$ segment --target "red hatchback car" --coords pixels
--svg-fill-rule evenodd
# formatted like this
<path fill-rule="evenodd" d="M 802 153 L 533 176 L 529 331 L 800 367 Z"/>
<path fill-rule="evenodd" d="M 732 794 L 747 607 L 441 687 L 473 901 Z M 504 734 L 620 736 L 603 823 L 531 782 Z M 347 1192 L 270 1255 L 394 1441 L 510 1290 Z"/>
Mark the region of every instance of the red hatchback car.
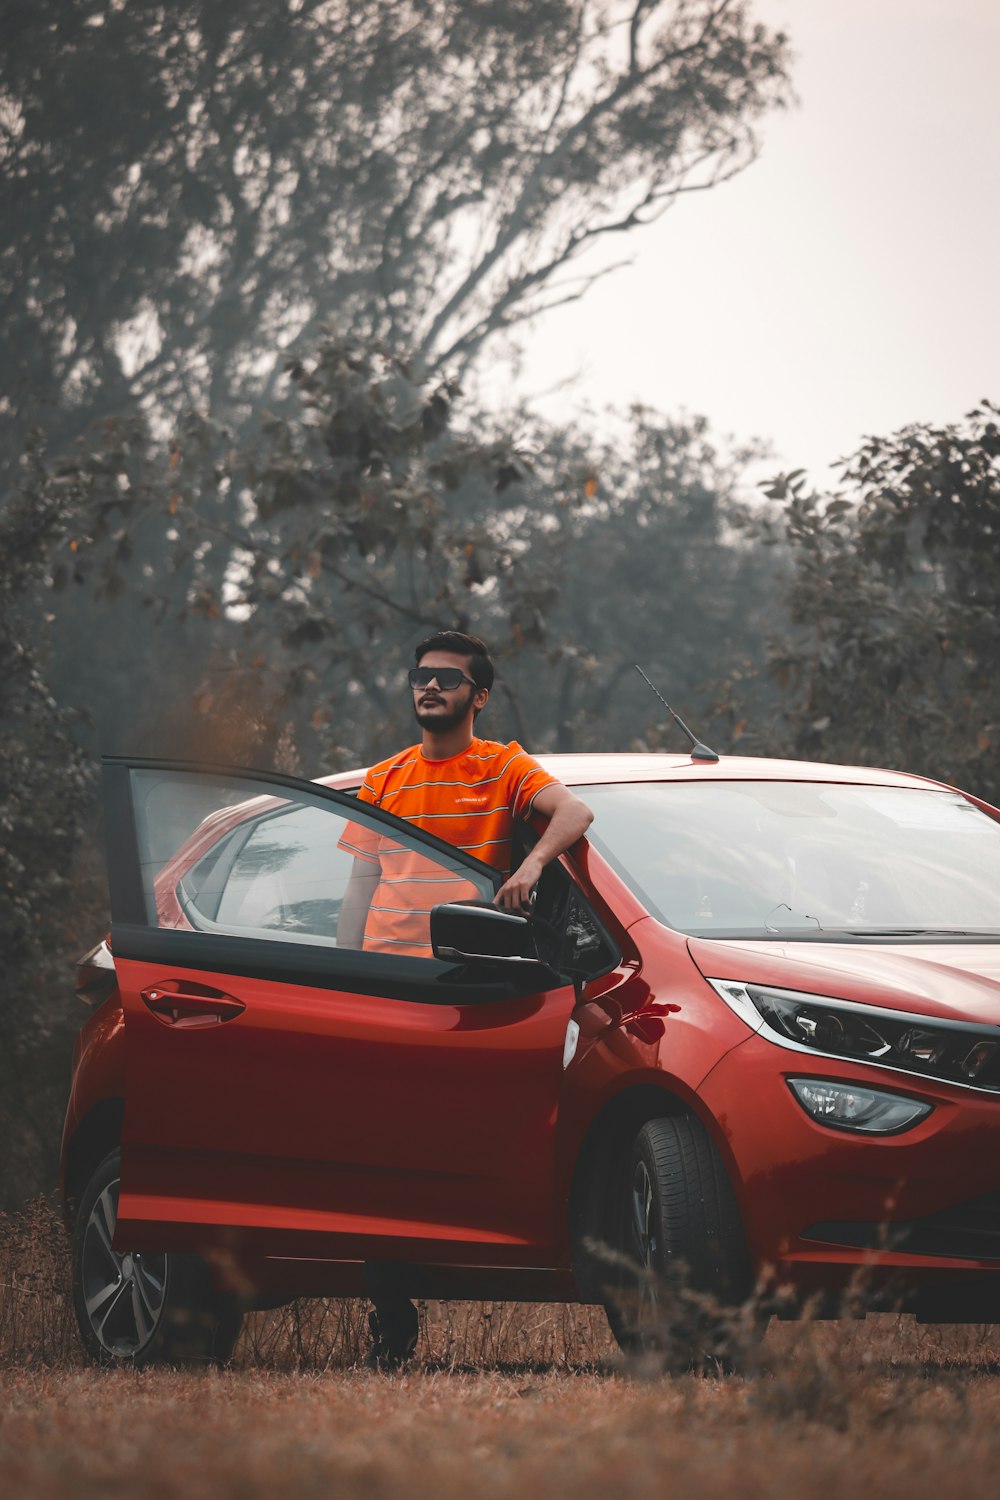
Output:
<path fill-rule="evenodd" d="M 945 785 L 893 772 L 794 762 L 607 754 L 542 758 L 596 813 L 590 837 L 545 872 L 530 919 L 491 907 L 500 878 L 492 869 L 352 796 L 361 773 L 304 783 L 278 774 L 114 759 L 104 766 L 114 962 L 103 944 L 82 962 L 77 984 L 94 1007 L 77 1041 L 63 1143 L 63 1191 L 73 1225 L 75 1299 L 84 1344 L 95 1360 L 136 1363 L 229 1353 L 243 1308 L 295 1297 L 365 1294 L 369 1267 L 392 1265 L 411 1296 L 603 1302 L 623 1343 L 646 1335 L 631 1314 L 655 1280 L 678 1275 L 730 1304 L 745 1297 L 765 1268 L 801 1295 L 836 1294 L 866 1265 L 870 1287 L 927 1320 L 1000 1320 L 1000 813 Z M 337 946 L 338 909 L 353 865 L 346 845 L 359 824 L 395 839 L 427 873 L 427 956 Z"/>

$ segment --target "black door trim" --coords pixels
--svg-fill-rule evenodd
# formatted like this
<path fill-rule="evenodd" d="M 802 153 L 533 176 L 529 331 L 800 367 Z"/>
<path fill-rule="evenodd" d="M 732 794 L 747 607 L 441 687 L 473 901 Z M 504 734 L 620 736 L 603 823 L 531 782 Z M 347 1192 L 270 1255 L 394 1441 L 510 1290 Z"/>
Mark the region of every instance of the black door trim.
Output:
<path fill-rule="evenodd" d="M 128 763 L 115 763 L 105 759 L 102 763 L 102 791 L 104 814 L 107 872 L 112 921 L 137 926 L 147 925 L 148 919 L 138 851 L 138 839 L 134 816 Z"/>
<path fill-rule="evenodd" d="M 114 923 L 110 934 L 113 957 L 157 964 L 167 969 L 189 969 L 426 1004 L 466 1005 L 505 1001 L 566 986 L 567 981 L 541 965 L 524 965 L 515 976 L 490 975 L 482 970 L 434 959 L 422 959 L 256 938 Z"/>

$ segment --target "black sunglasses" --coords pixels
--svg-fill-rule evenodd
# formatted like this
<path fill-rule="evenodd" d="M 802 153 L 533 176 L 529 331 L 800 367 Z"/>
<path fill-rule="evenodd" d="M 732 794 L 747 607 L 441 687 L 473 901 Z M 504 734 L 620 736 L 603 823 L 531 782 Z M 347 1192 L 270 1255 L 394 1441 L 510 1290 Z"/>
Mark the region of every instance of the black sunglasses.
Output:
<path fill-rule="evenodd" d="M 459 669 L 450 667 L 439 668 L 415 667 L 408 672 L 408 681 L 411 689 L 426 689 L 433 680 L 443 692 L 456 690 L 464 681 L 475 687 L 476 683 Z"/>

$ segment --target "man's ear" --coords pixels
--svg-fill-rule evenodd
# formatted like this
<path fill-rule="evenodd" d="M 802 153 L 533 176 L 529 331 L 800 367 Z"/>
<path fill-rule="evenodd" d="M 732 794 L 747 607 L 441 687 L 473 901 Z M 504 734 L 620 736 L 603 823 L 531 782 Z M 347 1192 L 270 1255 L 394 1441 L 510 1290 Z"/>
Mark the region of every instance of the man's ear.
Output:
<path fill-rule="evenodd" d="M 484 687 L 477 690 L 472 700 L 474 710 L 477 714 L 485 707 L 490 695 L 490 690 Z"/>

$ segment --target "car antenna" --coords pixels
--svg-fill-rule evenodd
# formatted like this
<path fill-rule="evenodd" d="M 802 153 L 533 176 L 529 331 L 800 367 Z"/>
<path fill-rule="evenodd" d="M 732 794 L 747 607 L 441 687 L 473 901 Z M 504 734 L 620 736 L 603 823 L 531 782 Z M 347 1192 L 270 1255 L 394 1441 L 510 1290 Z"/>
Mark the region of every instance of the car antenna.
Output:
<path fill-rule="evenodd" d="M 692 759 L 714 762 L 719 762 L 719 755 L 699 740 L 680 717 L 665 700 L 640 666 L 635 664 L 636 669 L 647 684 L 652 690 L 690 742 Z"/>

